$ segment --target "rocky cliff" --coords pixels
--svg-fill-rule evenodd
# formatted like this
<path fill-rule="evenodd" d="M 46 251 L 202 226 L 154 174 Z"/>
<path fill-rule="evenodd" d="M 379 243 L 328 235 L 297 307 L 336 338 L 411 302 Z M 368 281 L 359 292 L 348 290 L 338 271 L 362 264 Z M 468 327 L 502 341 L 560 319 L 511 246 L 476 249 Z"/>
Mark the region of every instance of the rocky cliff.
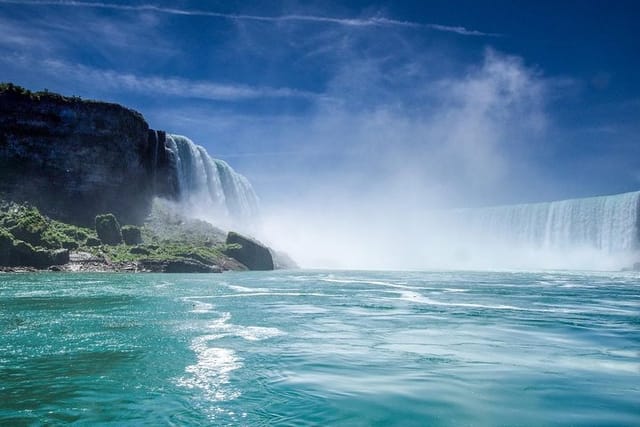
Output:
<path fill-rule="evenodd" d="M 123 238 L 125 244 L 138 244 L 143 240 L 139 228 L 137 239 L 127 239 L 123 230 L 110 239 L 103 232 L 103 220 L 116 218 L 124 224 L 142 225 L 146 220 L 149 233 L 166 236 L 173 229 L 171 221 L 163 223 L 160 230 L 154 226 L 152 207 L 156 197 L 177 201 L 182 206 L 191 202 L 190 193 L 198 195 L 197 203 L 223 218 L 251 220 L 257 211 L 257 198 L 248 180 L 236 172 L 225 162 L 211 158 L 203 147 L 197 145 L 187 138 L 151 129 L 141 114 L 120 105 L 63 96 L 48 92 L 32 92 L 12 84 L 0 84 L 0 199 L 26 204 L 50 219 L 39 221 L 43 224 L 56 220 L 67 226 L 95 227 L 101 243 L 118 248 L 111 256 L 127 263 L 140 254 L 121 250 Z M 230 241 L 225 243 L 223 233 L 197 233 L 211 237 L 208 242 L 191 242 L 185 235 L 189 228 L 179 227 L 173 240 L 179 247 L 200 248 L 198 263 L 205 257 L 209 264 L 220 261 L 219 269 L 274 269 L 274 256 L 280 267 L 289 268 L 295 265 L 254 240 L 230 233 Z M 23 236 L 11 220 L 5 226 L 17 243 L 4 236 L 3 266 L 28 265 L 40 268 L 49 261 L 43 251 L 65 249 L 61 243 L 50 245 Z M 155 259 L 145 269 L 165 268 L 163 255 L 182 256 L 190 251 L 159 251 L 159 245 L 156 249 L 136 248 Z M 44 261 L 37 263 L 11 254 L 26 245 L 32 245 Z M 94 246 L 95 236 L 83 236 L 72 249 L 85 245 L 89 252 Z M 176 224 L 183 225 L 187 219 L 180 219 Z"/>
<path fill-rule="evenodd" d="M 275 267 L 272 255 L 268 247 L 253 239 L 239 234 L 235 232 L 229 232 L 226 239 L 227 248 L 224 253 L 240 262 L 251 270 L 274 270 Z"/>
<path fill-rule="evenodd" d="M 170 159 L 164 144 L 164 133 L 151 130 L 141 114 L 116 104 L 85 100 L 75 97 L 66 97 L 46 92 L 31 92 L 10 84 L 2 84 L 0 88 L 0 193 L 10 199 L 30 202 L 52 217 L 73 223 L 91 225 L 98 213 L 112 212 L 126 223 L 140 223 L 149 211 L 153 196 L 160 195 L 171 198 L 177 195 L 177 183 L 168 171 Z"/>

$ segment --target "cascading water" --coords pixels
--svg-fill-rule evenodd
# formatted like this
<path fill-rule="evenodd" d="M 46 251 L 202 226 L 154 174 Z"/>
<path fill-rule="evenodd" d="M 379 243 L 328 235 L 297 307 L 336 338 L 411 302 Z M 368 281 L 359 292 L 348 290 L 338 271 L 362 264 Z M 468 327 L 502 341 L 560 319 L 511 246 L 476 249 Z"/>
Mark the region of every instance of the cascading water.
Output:
<path fill-rule="evenodd" d="M 177 184 L 181 203 L 186 204 L 193 214 L 210 219 L 215 219 L 217 224 L 234 223 L 246 223 L 258 216 L 258 199 L 249 181 L 243 176 L 237 173 L 224 161 L 211 158 L 205 149 L 184 136 L 166 134 L 166 148 L 170 151 L 177 178 Z"/>
<path fill-rule="evenodd" d="M 503 241 L 545 249 L 559 249 L 575 247 L 593 248 L 609 254 L 640 250 L 640 191 L 616 195 L 558 201 L 554 202 L 503 206 L 475 209 L 463 209 L 456 211 L 454 216 L 466 223 L 468 229 L 486 236 Z"/>

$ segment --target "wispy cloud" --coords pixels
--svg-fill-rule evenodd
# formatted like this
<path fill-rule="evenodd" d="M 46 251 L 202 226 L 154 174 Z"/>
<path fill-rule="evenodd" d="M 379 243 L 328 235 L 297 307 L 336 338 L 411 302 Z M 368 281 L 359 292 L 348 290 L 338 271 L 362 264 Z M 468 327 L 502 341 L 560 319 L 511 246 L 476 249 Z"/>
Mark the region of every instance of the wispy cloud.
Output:
<path fill-rule="evenodd" d="M 468 36 L 488 36 L 497 37 L 501 34 L 493 33 L 488 33 L 470 29 L 460 26 L 449 26 L 437 24 L 426 24 L 425 26 L 431 29 L 439 31 L 456 33 L 456 34 Z"/>
<path fill-rule="evenodd" d="M 76 53 L 90 51 L 94 57 L 99 57 L 108 62 L 119 63 L 124 54 L 128 64 L 150 62 L 158 64 L 166 58 L 175 57 L 180 51 L 175 48 L 173 38 L 161 37 L 163 30 L 157 23 L 161 20 L 152 15 L 138 16 L 131 15 L 115 21 L 108 16 L 85 17 L 78 23 L 77 14 L 72 13 L 60 14 L 43 13 L 13 16 L 0 12 L 0 26 L 2 33 L 0 40 L 0 48 L 4 57 L 13 54 L 27 54 L 32 57 L 42 57 L 73 58 Z M 147 43 L 150 38 L 154 43 Z"/>
<path fill-rule="evenodd" d="M 143 76 L 130 73 L 123 73 L 113 70 L 100 69 L 78 64 L 73 64 L 55 59 L 36 59 L 24 56 L 15 55 L 1 59 L 0 63 L 6 61 L 13 64 L 20 64 L 24 67 L 34 66 L 53 76 L 63 76 L 67 80 L 93 87 L 99 87 L 103 89 L 154 95 L 201 99 L 216 101 L 240 101 L 263 98 L 278 98 L 321 99 L 322 95 L 290 88 L 282 87 L 253 86 L 237 84 L 228 84 L 205 81 L 196 81 L 175 77 Z"/>
<path fill-rule="evenodd" d="M 35 6 L 49 6 L 72 7 L 105 9 L 126 11 L 151 12 L 174 15 L 208 17 L 232 20 L 272 22 L 276 23 L 289 22 L 308 22 L 323 23 L 354 27 L 395 27 L 420 28 L 443 32 L 447 32 L 465 36 L 498 36 L 498 34 L 484 32 L 459 26 L 453 26 L 429 23 L 426 24 L 380 17 L 352 18 L 342 18 L 325 16 L 292 14 L 273 16 L 267 16 L 243 14 L 232 14 L 201 10 L 173 8 L 154 5 L 150 4 L 134 5 L 106 3 L 102 2 L 36 0 L 0 0 L 4 4 L 15 4 Z"/>
<path fill-rule="evenodd" d="M 121 73 L 111 70 L 104 70 L 78 65 L 74 65 L 55 60 L 47 60 L 46 65 L 49 69 L 58 71 L 67 75 L 73 75 L 76 80 L 84 80 L 99 82 L 109 87 L 148 94 L 152 93 L 166 95 L 222 101 L 237 101 L 261 98 L 313 98 L 320 95 L 288 88 L 259 87 L 235 84 L 225 84 L 203 81 L 195 81 L 178 78 L 169 78 L 154 76 L 140 76 L 128 73 Z"/>

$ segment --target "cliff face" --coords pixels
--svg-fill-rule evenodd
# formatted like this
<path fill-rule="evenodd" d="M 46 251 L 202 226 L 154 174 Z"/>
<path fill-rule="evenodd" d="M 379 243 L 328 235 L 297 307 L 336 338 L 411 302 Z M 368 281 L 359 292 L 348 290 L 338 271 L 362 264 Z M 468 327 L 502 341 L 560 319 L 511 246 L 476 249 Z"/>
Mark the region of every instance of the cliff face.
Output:
<path fill-rule="evenodd" d="M 169 160 L 163 140 L 163 133 L 150 130 L 142 115 L 119 105 L 65 97 L 48 93 L 32 93 L 6 84 L 0 91 L 0 193 L 15 200 L 31 202 L 52 217 L 78 224 L 92 224 L 96 214 L 112 212 L 125 223 L 140 223 L 149 211 L 152 198 L 155 194 L 171 197 L 177 195 L 177 188 L 167 174 Z"/>

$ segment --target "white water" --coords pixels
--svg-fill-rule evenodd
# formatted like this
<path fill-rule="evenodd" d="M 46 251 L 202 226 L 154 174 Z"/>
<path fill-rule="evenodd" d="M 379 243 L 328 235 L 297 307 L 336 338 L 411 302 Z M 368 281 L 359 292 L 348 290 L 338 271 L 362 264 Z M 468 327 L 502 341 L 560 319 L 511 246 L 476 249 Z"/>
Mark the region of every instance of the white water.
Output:
<path fill-rule="evenodd" d="M 639 239 L 640 191 L 615 195 L 566 200 L 545 203 L 527 204 L 461 210 L 454 212 L 459 220 L 463 220 L 472 231 L 504 241 L 517 244 L 523 244 L 534 248 L 557 249 L 580 247 L 596 249 L 608 254 L 639 249 L 640 245 Z"/>
<path fill-rule="evenodd" d="M 219 225 L 242 224 L 256 218 L 258 214 L 258 199 L 251 185 L 247 179 L 233 170 L 226 162 L 210 157 L 205 149 L 184 136 L 167 134 L 167 147 L 174 155 L 181 204 L 194 216 L 210 220 Z"/>
<path fill-rule="evenodd" d="M 303 267 L 321 268 L 384 269 L 472 269 L 476 270 L 537 269 L 617 270 L 630 267 L 640 260 L 640 231 L 638 227 L 640 192 L 553 202 L 455 210 L 391 211 L 384 206 L 364 212 L 347 213 L 346 217 L 332 214 L 330 209 L 317 214 L 310 210 L 305 211 L 304 221 L 297 221 L 295 216 L 278 215 L 265 219 L 270 235 L 265 240 L 288 253 Z"/>
<path fill-rule="evenodd" d="M 370 218 L 358 217 L 348 223 L 347 231 L 340 228 L 338 218 L 321 226 L 306 226 L 292 234 L 292 221 L 284 221 L 285 229 L 268 225 L 273 238 L 265 237 L 272 245 L 284 249 L 305 266 L 364 268 L 542 268 L 614 270 L 631 266 L 640 256 L 640 191 L 622 194 L 551 202 L 426 212 L 419 221 L 402 221 L 391 234 L 384 232 L 389 224 L 398 220 L 391 215 L 382 215 L 380 223 L 370 223 Z M 167 135 L 167 147 L 173 154 L 181 205 L 190 215 L 204 219 L 223 227 L 251 228 L 258 216 L 258 200 L 249 181 L 224 162 L 210 157 L 205 149 L 183 136 Z M 314 257 L 326 260 L 327 254 L 337 257 L 340 262 L 318 262 L 307 256 L 311 250 Z M 313 230 L 322 230 L 320 235 Z"/>
<path fill-rule="evenodd" d="M 449 212 L 444 232 L 450 251 L 438 259 L 449 267 L 482 268 L 529 268 L 613 270 L 630 267 L 640 259 L 640 232 L 639 228 L 640 204 L 640 191 L 621 194 L 541 203 L 510 205 L 471 209 L 461 209 Z"/>

